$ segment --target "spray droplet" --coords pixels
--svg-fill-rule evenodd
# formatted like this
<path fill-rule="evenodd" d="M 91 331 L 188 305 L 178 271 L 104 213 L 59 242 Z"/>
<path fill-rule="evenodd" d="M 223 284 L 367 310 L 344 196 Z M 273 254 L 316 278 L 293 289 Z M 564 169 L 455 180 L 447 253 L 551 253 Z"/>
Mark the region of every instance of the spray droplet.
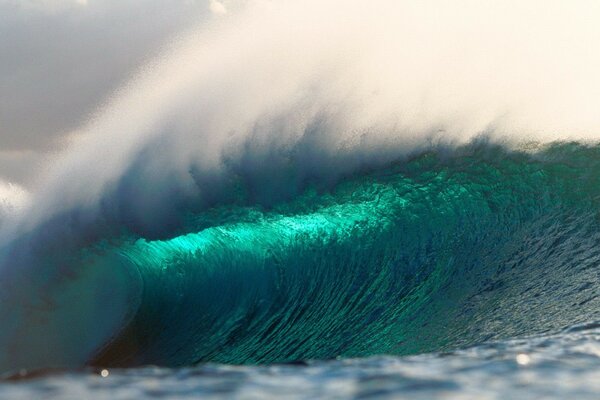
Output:
<path fill-rule="evenodd" d="M 531 359 L 529 355 L 525 354 L 519 354 L 518 356 L 517 354 L 516 360 L 519 365 L 524 365 L 522 366 L 528 365 L 531 361 Z"/>
<path fill-rule="evenodd" d="M 103 369 L 100 373 L 101 377 L 105 378 L 109 376 L 109 371 L 107 369 Z"/>

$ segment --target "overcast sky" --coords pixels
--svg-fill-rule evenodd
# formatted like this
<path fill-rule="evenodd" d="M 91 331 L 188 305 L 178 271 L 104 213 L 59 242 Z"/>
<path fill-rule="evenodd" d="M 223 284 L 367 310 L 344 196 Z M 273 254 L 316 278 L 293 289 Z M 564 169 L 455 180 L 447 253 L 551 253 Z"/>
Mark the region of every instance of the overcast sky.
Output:
<path fill-rule="evenodd" d="M 60 137 L 78 127 L 121 84 L 127 81 L 143 62 L 153 57 L 180 32 L 213 14 L 225 12 L 224 4 L 212 0 L 0 0 L 0 181 L 26 182 L 43 154 L 60 147 Z"/>

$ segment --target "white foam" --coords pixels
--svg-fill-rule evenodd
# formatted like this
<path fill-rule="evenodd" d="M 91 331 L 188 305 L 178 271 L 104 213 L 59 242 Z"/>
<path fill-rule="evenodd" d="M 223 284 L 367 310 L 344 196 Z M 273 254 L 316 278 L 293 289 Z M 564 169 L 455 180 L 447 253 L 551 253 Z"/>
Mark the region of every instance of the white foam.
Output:
<path fill-rule="evenodd" d="M 163 178 L 175 182 L 184 190 L 196 190 L 189 173 L 191 166 L 205 174 L 222 175 L 227 161 L 246 160 L 249 150 L 259 168 L 268 168 L 268 154 L 292 148 L 297 162 L 326 163 L 328 158 L 350 153 L 353 164 L 403 155 L 434 142 L 463 143 L 483 133 L 509 142 L 566 139 L 596 140 L 600 135 L 600 90 L 599 3 L 595 1 L 503 1 L 480 0 L 434 1 L 283 0 L 279 1 L 251 1 L 181 37 L 180 41 L 120 90 L 81 132 L 46 176 L 42 176 L 34 201 L 38 207 L 29 216 L 32 224 L 68 207 L 94 206 L 100 197 L 123 177 L 134 163 L 142 166 L 136 180 L 149 187 Z M 297 146 L 311 134 L 310 146 Z"/>
<path fill-rule="evenodd" d="M 25 208 L 29 203 L 30 196 L 28 192 L 22 187 L 16 184 L 5 182 L 0 181 L 0 213 L 3 209 L 5 212 L 10 211 L 19 210 Z"/>

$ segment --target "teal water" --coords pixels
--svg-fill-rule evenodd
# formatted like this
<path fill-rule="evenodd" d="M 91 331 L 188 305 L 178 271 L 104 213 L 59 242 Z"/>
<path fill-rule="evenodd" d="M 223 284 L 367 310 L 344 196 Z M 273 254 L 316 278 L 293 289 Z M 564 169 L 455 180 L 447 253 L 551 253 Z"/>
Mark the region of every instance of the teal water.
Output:
<path fill-rule="evenodd" d="M 175 222 L 160 237 L 145 235 L 111 218 L 85 220 L 79 213 L 61 217 L 4 248 L 0 319 L 4 327 L 0 332 L 0 371 L 9 374 L 25 369 L 31 371 L 47 368 L 127 368 L 149 365 L 176 368 L 215 363 L 222 365 L 267 365 L 313 360 L 360 359 L 384 355 L 402 357 L 426 353 L 438 354 L 475 345 L 539 335 L 553 335 L 571 326 L 600 320 L 600 220 L 600 146 L 560 143 L 519 151 L 478 143 L 454 150 L 435 150 L 379 168 L 363 169 L 328 186 L 308 180 L 295 196 L 266 203 L 253 200 L 258 187 L 249 185 L 241 178 L 231 185 L 234 195 L 207 207 L 180 207 Z"/>
<path fill-rule="evenodd" d="M 185 225 L 164 240 L 150 240 L 126 235 L 114 244 L 104 242 L 92 247 L 93 252 L 139 272 L 144 288 L 136 315 L 117 339 L 94 360 L 97 365 L 122 366 L 151 364 L 179 366 L 205 362 L 249 364 L 343 357 L 362 357 L 384 354 L 405 355 L 444 350 L 488 341 L 551 332 L 599 318 L 598 264 L 600 260 L 598 212 L 600 148 L 560 143 L 532 153 L 512 152 L 489 146 L 467 148 L 448 154 L 433 152 L 382 169 L 349 176 L 329 191 L 308 190 L 291 201 L 268 207 L 229 204 L 198 213 L 185 213 Z"/>

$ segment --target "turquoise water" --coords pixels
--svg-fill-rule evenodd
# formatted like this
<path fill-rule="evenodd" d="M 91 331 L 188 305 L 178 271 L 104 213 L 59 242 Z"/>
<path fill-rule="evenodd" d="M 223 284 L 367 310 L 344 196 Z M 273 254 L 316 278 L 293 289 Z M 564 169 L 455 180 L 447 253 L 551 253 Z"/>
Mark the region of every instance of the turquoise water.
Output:
<path fill-rule="evenodd" d="M 132 237 L 96 251 L 118 258 L 125 267 L 138 270 L 145 285 L 139 310 L 119 343 L 99 357 L 99 364 L 118 365 L 158 364 L 176 366 L 204 362 L 248 364 L 389 354 L 403 355 L 442 350 L 492 340 L 554 331 L 598 317 L 597 283 L 598 242 L 598 177 L 595 168 L 598 149 L 561 144 L 534 156 L 487 148 L 448 158 L 432 152 L 411 161 L 346 179 L 329 192 L 319 194 L 310 190 L 292 201 L 269 208 L 224 205 L 205 214 L 187 214 L 185 227 L 170 239 L 152 241 Z"/>
<path fill-rule="evenodd" d="M 512 394 L 514 380 L 542 378 L 546 370 L 570 377 L 583 365 L 598 366 L 597 332 L 564 331 L 570 326 L 600 321 L 600 220 L 600 147 L 564 143 L 514 152 L 490 145 L 473 145 L 453 150 L 436 150 L 386 166 L 349 175 L 326 187 L 308 179 L 298 196 L 266 203 L 253 200 L 253 188 L 240 179 L 232 185 L 235 195 L 206 208 L 178 208 L 177 222 L 159 237 L 145 236 L 123 224 L 92 221 L 76 232 L 84 238 L 62 246 L 73 233 L 34 234 L 4 252 L 16 260 L 37 261 L 35 272 L 43 265 L 46 273 L 29 275 L 32 298 L 40 293 L 56 302 L 43 323 L 54 328 L 70 323 L 81 349 L 41 357 L 39 351 L 0 358 L 4 372 L 53 367 L 77 369 L 57 376 L 56 393 L 66 395 L 59 386 L 77 380 L 77 390 L 100 396 L 143 391 L 156 380 L 184 382 L 193 393 L 217 394 L 232 376 L 240 378 L 238 386 L 226 393 L 245 399 L 275 394 L 291 389 L 301 391 L 289 398 L 311 398 L 311 394 L 335 398 L 338 385 L 351 387 L 348 396 L 362 397 L 362 393 L 383 386 L 382 396 L 443 395 L 491 394 L 482 379 L 498 383 L 499 393 Z M 27 393 L 53 381 L 54 375 L 1 386 L 0 391 Z M 85 366 L 115 371 L 107 387 L 94 370 L 77 370 Z M 561 387 L 569 394 L 595 390 L 591 382 L 586 386 Z M 583 335 L 583 353 L 570 347 L 572 335 Z M 85 302 L 72 301 L 68 290 L 90 293 Z M 68 276 L 56 291 L 48 283 L 56 276 Z M 521 351 L 531 356 L 526 369 L 516 361 Z M 563 362 L 561 354 L 575 351 L 573 365 Z M 8 330 L 0 344 L 15 343 Z M 315 359 L 306 365 L 280 365 Z M 27 319 L 13 319 L 16 328 Z M 272 377 L 277 383 L 262 385 Z M 167 368 L 134 368 L 150 365 Z"/>

